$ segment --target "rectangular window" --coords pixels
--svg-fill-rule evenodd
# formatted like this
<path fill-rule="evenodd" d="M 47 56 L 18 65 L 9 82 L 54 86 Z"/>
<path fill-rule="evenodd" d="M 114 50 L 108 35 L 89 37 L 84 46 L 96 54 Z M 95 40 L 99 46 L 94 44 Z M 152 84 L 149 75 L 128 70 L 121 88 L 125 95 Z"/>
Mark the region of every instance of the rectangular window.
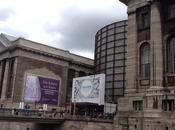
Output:
<path fill-rule="evenodd" d="M 123 88 L 124 87 L 123 84 L 124 86 L 123 82 L 124 81 L 116 81 L 118 82 L 114 82 L 114 88 Z"/>
<path fill-rule="evenodd" d="M 106 82 L 106 86 L 107 90 L 108 88 L 112 89 L 113 87 L 113 83 L 112 82 L 108 82 L 107 84 Z"/>
<path fill-rule="evenodd" d="M 170 19 L 175 18 L 175 4 L 173 4 L 169 6 L 168 9 L 168 18 Z"/>
<path fill-rule="evenodd" d="M 106 72 L 107 75 L 112 74 L 113 74 L 113 71 L 115 70 L 111 69 L 107 69 Z"/>
<path fill-rule="evenodd" d="M 107 48 L 111 48 L 114 47 L 114 42 L 110 42 L 107 44 Z"/>
<path fill-rule="evenodd" d="M 110 75 L 106 76 L 106 82 L 111 81 L 113 81 L 113 75 Z"/>
<path fill-rule="evenodd" d="M 164 100 L 162 100 L 162 107 L 163 111 L 173 111 L 174 109 L 174 100 L 168 99 Z"/>
<path fill-rule="evenodd" d="M 115 53 L 114 52 L 114 48 L 109 49 L 107 51 L 107 55 Z"/>
<path fill-rule="evenodd" d="M 150 76 L 150 64 L 148 63 L 146 64 L 142 64 L 141 67 L 141 71 L 142 69 L 141 73 L 141 77 L 146 78 L 144 79 L 148 79 Z"/>
<path fill-rule="evenodd" d="M 111 55 L 107 56 L 107 61 L 113 61 L 114 59 L 114 55 Z"/>
<path fill-rule="evenodd" d="M 106 48 L 106 44 L 104 44 L 101 46 L 101 50 L 105 50 Z"/>
<path fill-rule="evenodd" d="M 150 25 L 150 14 L 151 10 L 150 12 L 151 8 L 150 10 L 150 5 L 142 7 L 137 10 L 137 16 L 138 26 L 138 30 L 141 31 L 147 29 L 149 29 Z"/>
<path fill-rule="evenodd" d="M 147 12 L 143 13 L 141 15 L 141 27 L 142 29 L 146 28 L 150 26 L 149 17 L 149 13 Z"/>
<path fill-rule="evenodd" d="M 124 78 L 123 74 L 116 74 L 114 78 L 114 80 L 119 81 L 124 80 Z"/>
<path fill-rule="evenodd" d="M 112 30 L 108 30 L 108 35 L 110 35 L 114 34 L 114 29 L 110 29 Z"/>
<path fill-rule="evenodd" d="M 107 68 L 109 68 L 113 67 L 113 62 L 108 62 L 107 64 Z"/>
<path fill-rule="evenodd" d="M 108 42 L 113 41 L 114 41 L 114 35 L 112 35 L 108 37 Z"/>
<path fill-rule="evenodd" d="M 143 101 L 141 100 L 137 100 L 139 101 L 133 101 L 133 110 L 135 111 L 139 111 L 143 110 Z"/>

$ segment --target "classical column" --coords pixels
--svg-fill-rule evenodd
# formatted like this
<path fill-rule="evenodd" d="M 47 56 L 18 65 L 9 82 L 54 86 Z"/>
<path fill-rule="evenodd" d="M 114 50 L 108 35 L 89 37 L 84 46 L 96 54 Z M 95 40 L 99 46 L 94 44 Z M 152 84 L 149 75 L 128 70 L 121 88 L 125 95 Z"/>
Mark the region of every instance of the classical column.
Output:
<path fill-rule="evenodd" d="M 79 71 L 75 70 L 75 77 L 79 77 Z"/>
<path fill-rule="evenodd" d="M 3 69 L 2 70 L 3 66 L 2 68 L 3 64 L 1 60 L 0 67 L 0 85 L 1 85 L 3 81 L 2 77 Z M 0 86 L 0 96 L 2 92 L 2 86 Z"/>
<path fill-rule="evenodd" d="M 154 2 L 151 6 L 151 37 L 152 58 L 152 62 L 151 77 L 151 82 L 152 86 L 162 86 L 163 78 L 163 57 L 162 40 L 162 29 L 161 22 L 160 7 L 160 3 L 158 2 Z"/>
<path fill-rule="evenodd" d="M 2 83 L 3 81 L 2 85 L 2 89 L 1 100 L 7 99 L 6 98 L 6 92 L 8 83 L 8 79 L 9 75 L 8 77 L 9 71 L 9 61 L 7 58 L 5 65 L 4 75 L 3 79 Z"/>
<path fill-rule="evenodd" d="M 15 57 L 14 62 L 13 72 L 12 83 L 12 92 L 11 96 L 13 99 L 15 85 L 16 76 L 17 66 L 18 61 L 17 57 Z"/>
<path fill-rule="evenodd" d="M 126 62 L 127 67 L 126 68 L 126 89 L 125 93 L 128 93 L 136 90 L 137 82 L 137 80 L 136 80 L 138 76 L 138 57 L 137 40 L 137 27 L 136 14 L 135 12 L 131 12 L 133 13 L 129 14 L 128 19 L 128 24 L 127 43 L 126 52 L 127 50 L 126 59 L 127 59 Z"/>

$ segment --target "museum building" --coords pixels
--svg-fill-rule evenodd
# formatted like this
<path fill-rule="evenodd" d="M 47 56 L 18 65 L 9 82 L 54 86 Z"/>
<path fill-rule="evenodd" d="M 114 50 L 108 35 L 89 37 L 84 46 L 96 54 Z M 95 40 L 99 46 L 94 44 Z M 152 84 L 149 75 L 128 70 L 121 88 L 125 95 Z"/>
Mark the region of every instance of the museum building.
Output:
<path fill-rule="evenodd" d="M 126 53 L 126 86 L 124 94 L 124 97 L 119 98 L 118 105 L 118 112 L 115 123 L 116 124 L 114 129 L 119 130 L 175 130 L 175 63 L 175 1 L 171 0 L 166 1 L 164 0 L 119 0 L 128 6 L 128 25 Z"/>
<path fill-rule="evenodd" d="M 34 108 L 34 105 L 40 105 L 44 103 L 50 104 L 51 108 L 56 107 L 57 105 L 61 106 L 65 106 L 65 104 L 69 104 L 71 99 L 72 89 L 72 81 L 74 77 L 83 76 L 93 74 L 94 61 L 90 59 L 70 53 L 70 52 L 45 45 L 38 43 L 22 38 L 18 38 L 4 34 L 1 34 L 0 37 L 0 95 L 1 103 L 3 103 L 4 107 L 8 107 L 13 108 L 11 107 L 19 108 L 19 103 L 22 102 L 29 103 L 31 108 Z M 36 85 L 37 84 L 44 88 L 47 80 L 47 86 L 54 90 L 54 84 L 58 83 L 56 96 L 54 102 L 48 102 L 43 98 L 43 101 L 39 102 L 32 97 L 25 97 L 27 93 L 26 90 L 27 83 L 32 82 Z M 47 91 L 42 91 L 37 88 L 33 88 L 32 92 L 41 92 L 38 94 L 34 94 L 43 97 L 44 97 L 43 92 L 46 94 L 50 94 Z M 29 96 L 30 96 L 34 93 L 30 93 Z M 52 96 L 55 97 L 54 93 Z M 39 97 L 35 97 L 36 99 Z M 36 89 L 36 91 L 33 90 Z"/>

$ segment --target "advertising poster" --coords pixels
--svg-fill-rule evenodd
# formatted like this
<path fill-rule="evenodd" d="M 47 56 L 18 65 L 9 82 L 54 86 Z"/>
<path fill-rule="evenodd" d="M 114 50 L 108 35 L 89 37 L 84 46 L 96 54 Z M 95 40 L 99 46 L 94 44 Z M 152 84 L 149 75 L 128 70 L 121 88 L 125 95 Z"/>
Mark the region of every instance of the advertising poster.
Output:
<path fill-rule="evenodd" d="M 58 80 L 44 77 L 32 75 L 27 75 L 25 83 L 24 96 L 24 101 L 30 102 L 34 102 L 38 103 L 47 104 L 57 105 L 58 101 L 59 84 L 61 82 Z"/>
<path fill-rule="evenodd" d="M 105 86 L 105 75 L 103 74 L 100 74 L 96 75 L 88 76 L 76 78 L 73 79 L 73 83 L 72 98 L 72 102 L 81 103 L 93 103 L 101 105 L 104 105 Z"/>

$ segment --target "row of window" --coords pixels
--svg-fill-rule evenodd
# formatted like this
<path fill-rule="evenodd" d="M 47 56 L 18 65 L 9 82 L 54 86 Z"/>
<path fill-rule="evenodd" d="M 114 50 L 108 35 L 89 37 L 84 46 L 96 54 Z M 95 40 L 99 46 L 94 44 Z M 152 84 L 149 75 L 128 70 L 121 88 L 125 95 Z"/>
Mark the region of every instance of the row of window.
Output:
<path fill-rule="evenodd" d="M 123 28 L 125 26 L 127 26 L 127 21 L 121 21 L 123 22 L 118 22 L 114 24 L 109 25 L 105 27 L 99 31 L 98 31 L 96 35 L 98 36 L 105 32 L 107 32 L 109 30 L 115 30 L 116 28 L 116 32 L 119 32 L 118 29 Z"/>
<path fill-rule="evenodd" d="M 143 78 L 149 78 L 150 76 L 150 45 L 147 43 L 145 43 L 141 45 L 140 50 L 140 77 Z M 175 37 L 172 37 L 169 41 L 167 45 L 167 72 L 170 73 L 175 73 Z"/>
<path fill-rule="evenodd" d="M 99 40 L 107 37 L 116 35 L 125 33 L 125 28 L 127 27 L 122 26 L 124 27 L 117 28 L 116 30 L 112 29 L 107 31 L 107 32 L 102 33 L 101 35 L 97 35 L 98 38 L 96 39 L 99 41 L 101 41 Z"/>
<path fill-rule="evenodd" d="M 124 82 L 122 81 L 117 81 L 113 82 L 106 82 L 106 89 L 110 89 L 115 88 L 113 89 L 123 88 L 124 86 Z"/>
<path fill-rule="evenodd" d="M 170 99 L 164 99 L 166 100 L 162 100 L 162 110 L 164 111 L 168 111 L 166 112 L 170 111 L 174 111 L 175 109 L 175 107 L 174 100 Z M 137 100 L 139 101 L 133 101 L 133 110 L 136 111 L 142 111 L 143 109 L 143 101 L 141 100 Z M 155 107 L 158 108 L 158 105 L 157 105 L 153 103 L 153 107 L 155 110 Z"/>
<path fill-rule="evenodd" d="M 110 48 L 115 46 L 116 47 L 123 46 L 125 44 L 125 40 L 123 39 L 115 39 L 115 41 L 108 42 L 104 41 L 103 40 L 102 45 L 100 41 L 98 42 L 97 43 L 98 47 L 97 45 L 97 51 L 100 50 L 101 47 L 103 46 L 107 46 L 107 48 Z"/>
<path fill-rule="evenodd" d="M 106 49 L 106 45 L 102 45 L 104 46 L 101 46 L 101 48 L 97 48 L 97 52 L 96 53 L 102 52 L 100 53 L 105 53 L 105 51 L 108 53 L 106 54 L 110 54 L 124 52 L 125 50 L 125 46 L 123 45 L 124 46 L 119 46 L 115 47 L 115 48 L 110 46 Z"/>
<path fill-rule="evenodd" d="M 106 54 L 105 53 L 101 53 L 101 58 L 99 54 L 98 53 L 96 57 L 97 63 L 98 65 L 98 61 L 102 60 L 100 61 L 104 62 L 103 61 L 105 62 L 105 58 L 107 61 L 110 61 L 110 59 L 113 60 L 118 60 L 125 59 L 125 52 L 121 52 L 121 53 L 114 54 L 110 54 L 106 56 Z"/>
<path fill-rule="evenodd" d="M 97 46 L 100 46 L 102 44 L 114 41 L 117 39 L 119 40 L 120 39 L 125 39 L 125 32 L 124 32 L 122 33 L 121 33 L 109 36 L 105 38 L 101 39 L 97 42 Z"/>

